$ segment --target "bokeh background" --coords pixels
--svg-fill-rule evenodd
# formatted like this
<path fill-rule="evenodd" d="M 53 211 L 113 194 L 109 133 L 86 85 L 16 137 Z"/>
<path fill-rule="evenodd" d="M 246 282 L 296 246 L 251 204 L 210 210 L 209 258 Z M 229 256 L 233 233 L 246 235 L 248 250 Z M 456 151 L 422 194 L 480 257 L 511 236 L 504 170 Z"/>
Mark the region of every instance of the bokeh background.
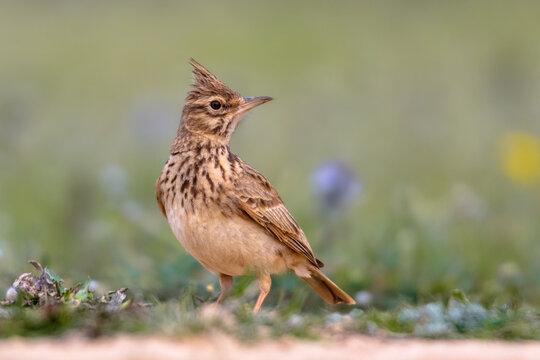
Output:
<path fill-rule="evenodd" d="M 198 284 L 204 293 L 218 282 L 181 248 L 157 207 L 152 187 L 168 155 L 191 79 L 190 56 L 196 59 L 245 96 L 269 95 L 276 99 L 250 113 L 233 137 L 231 149 L 269 178 L 307 234 L 318 257 L 325 261 L 327 273 L 362 302 L 386 308 L 402 302 L 424 302 L 447 296 L 457 287 L 479 302 L 540 302 L 540 21 L 540 3 L 533 1 L 446 1 L 322 2 L 314 1 L 205 1 L 190 3 L 166 1 L 68 2 L 17 1 L 0 3 L 0 290 L 5 291 L 17 275 L 30 270 L 26 260 L 36 259 L 69 279 L 96 279 L 102 289 L 126 287 L 139 294 L 164 299 L 177 296 L 187 284 Z M 293 276 L 276 277 L 270 303 L 300 291 L 306 308 L 320 301 Z M 249 279 L 238 281 L 237 292 L 247 285 Z"/>

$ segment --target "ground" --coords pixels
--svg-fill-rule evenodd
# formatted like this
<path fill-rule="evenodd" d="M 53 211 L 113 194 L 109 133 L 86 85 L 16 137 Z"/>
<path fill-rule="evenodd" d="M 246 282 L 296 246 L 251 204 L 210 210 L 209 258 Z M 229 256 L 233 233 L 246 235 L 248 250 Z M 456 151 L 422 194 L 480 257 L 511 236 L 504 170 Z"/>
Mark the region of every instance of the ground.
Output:
<path fill-rule="evenodd" d="M 297 359 L 329 359 L 339 357 L 340 360 L 357 359 L 369 356 L 371 360 L 384 359 L 399 359 L 403 360 L 414 359 L 490 359 L 535 360 L 540 358 L 540 342 L 517 342 L 466 340 L 387 339 L 358 335 L 337 339 L 327 339 L 320 341 L 311 341 L 287 338 L 251 343 L 243 343 L 222 335 L 178 339 L 162 337 L 141 337 L 125 335 L 93 340 L 76 337 L 69 337 L 61 339 L 46 338 L 32 339 L 14 338 L 0 341 L 0 358 L 4 360 L 37 359 L 43 360 L 52 359 L 76 358 L 80 360 L 92 359 L 158 359 L 163 360 L 184 358 L 195 359 L 218 359 L 252 360 L 275 359 L 281 356 Z"/>

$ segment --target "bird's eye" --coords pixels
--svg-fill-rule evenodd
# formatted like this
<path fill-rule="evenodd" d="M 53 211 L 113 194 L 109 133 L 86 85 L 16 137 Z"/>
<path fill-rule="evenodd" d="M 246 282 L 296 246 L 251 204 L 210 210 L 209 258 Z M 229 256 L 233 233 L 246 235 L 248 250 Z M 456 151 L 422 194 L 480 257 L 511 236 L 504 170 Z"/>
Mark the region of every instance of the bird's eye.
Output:
<path fill-rule="evenodd" d="M 220 109 L 222 105 L 220 101 L 215 100 L 211 102 L 210 105 L 212 108 L 212 109 L 216 110 Z"/>

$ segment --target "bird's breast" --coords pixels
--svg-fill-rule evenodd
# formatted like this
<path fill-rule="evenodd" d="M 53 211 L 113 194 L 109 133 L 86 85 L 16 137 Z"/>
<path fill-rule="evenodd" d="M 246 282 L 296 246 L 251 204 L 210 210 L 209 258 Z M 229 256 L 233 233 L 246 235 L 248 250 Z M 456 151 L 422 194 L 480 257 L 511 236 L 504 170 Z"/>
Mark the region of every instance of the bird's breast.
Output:
<path fill-rule="evenodd" d="M 209 270 L 234 276 L 244 274 L 250 270 L 274 273 L 283 271 L 286 269 L 283 255 L 288 249 L 254 221 L 240 215 L 236 208 L 231 192 L 235 177 L 239 169 L 238 159 L 226 151 L 218 149 L 214 152 L 196 154 L 180 157 L 171 157 L 165 166 L 160 181 L 161 197 L 172 231 L 186 250 Z"/>
<path fill-rule="evenodd" d="M 254 222 L 238 216 L 225 215 L 219 208 L 209 207 L 204 211 L 190 212 L 177 207 L 173 207 L 168 210 L 167 216 L 173 232 L 184 248 L 204 266 L 209 270 L 234 276 L 244 274 L 249 271 L 274 273 L 284 271 L 286 267 L 283 257 L 287 250 L 282 244 L 270 235 L 261 227 Z"/>

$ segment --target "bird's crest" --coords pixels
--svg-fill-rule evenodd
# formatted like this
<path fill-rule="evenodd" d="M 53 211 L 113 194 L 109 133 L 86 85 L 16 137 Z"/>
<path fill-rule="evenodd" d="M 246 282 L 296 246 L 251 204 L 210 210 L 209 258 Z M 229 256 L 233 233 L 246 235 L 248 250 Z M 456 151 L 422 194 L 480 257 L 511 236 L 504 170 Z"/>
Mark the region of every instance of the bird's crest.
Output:
<path fill-rule="evenodd" d="M 190 64 L 193 66 L 194 84 L 195 87 L 200 86 L 207 86 L 215 83 L 224 84 L 214 75 L 210 71 L 204 67 L 199 63 L 192 58 L 190 60 Z"/>
<path fill-rule="evenodd" d="M 193 89 L 190 93 L 194 95 L 199 96 L 203 93 L 207 95 L 213 94 L 217 94 L 228 97 L 232 97 L 239 96 L 236 92 L 232 90 L 207 69 L 199 63 L 192 58 L 191 57 L 190 63 L 193 67 L 193 74 L 194 78 Z"/>

